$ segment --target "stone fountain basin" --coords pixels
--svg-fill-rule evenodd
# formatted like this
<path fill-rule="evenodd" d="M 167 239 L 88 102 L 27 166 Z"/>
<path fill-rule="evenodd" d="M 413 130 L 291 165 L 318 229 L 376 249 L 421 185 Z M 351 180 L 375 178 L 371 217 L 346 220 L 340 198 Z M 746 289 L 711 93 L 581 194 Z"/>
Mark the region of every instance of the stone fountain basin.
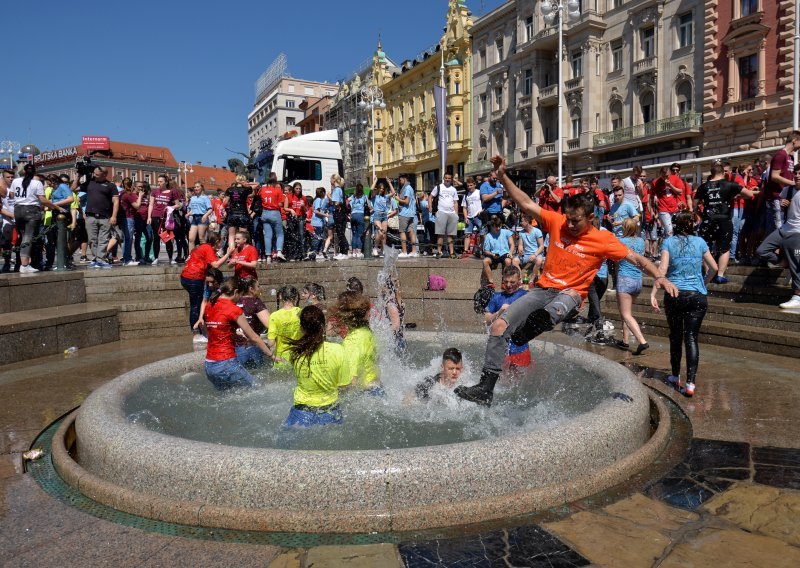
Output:
<path fill-rule="evenodd" d="M 53 456 L 56 469 L 65 481 L 91 498 L 122 511 L 156 519 L 189 525 L 247 530 L 340 533 L 399 531 L 443 527 L 513 517 L 583 498 L 620 483 L 653 462 L 667 444 L 670 426 L 668 412 L 627 369 L 598 355 L 577 349 L 534 341 L 532 349 L 558 354 L 588 368 L 608 385 L 609 396 L 590 411 L 568 421 L 528 433 L 438 446 L 366 451 L 300 451 L 233 447 L 194 441 L 155 432 L 129 421 L 122 410 L 126 397 L 154 376 L 197 371 L 202 365 L 204 353 L 187 354 L 145 366 L 120 376 L 97 390 L 62 425 L 54 439 Z M 651 437 L 651 415 L 658 421 L 658 427 Z M 427 334 L 419 333 L 413 336 L 424 340 Z"/>

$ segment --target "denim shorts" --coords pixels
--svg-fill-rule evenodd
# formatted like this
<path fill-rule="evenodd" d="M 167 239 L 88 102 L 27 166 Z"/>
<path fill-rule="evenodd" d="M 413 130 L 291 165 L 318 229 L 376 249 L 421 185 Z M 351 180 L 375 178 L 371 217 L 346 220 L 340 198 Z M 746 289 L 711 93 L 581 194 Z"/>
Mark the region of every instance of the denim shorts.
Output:
<path fill-rule="evenodd" d="M 238 387 L 248 387 L 253 385 L 255 380 L 236 358 L 219 361 L 205 361 L 205 370 L 208 378 L 212 383 L 216 389 L 222 391 Z"/>
<path fill-rule="evenodd" d="M 191 217 L 191 226 L 208 226 L 209 222 L 203 220 L 204 214 L 192 214 Z"/>
<path fill-rule="evenodd" d="M 616 291 L 619 293 L 624 293 L 632 295 L 640 294 L 642 287 L 642 279 L 619 275 L 617 278 L 617 286 Z"/>
<path fill-rule="evenodd" d="M 480 232 L 482 228 L 483 224 L 481 218 L 478 216 L 469 219 L 465 229 L 465 235 L 470 235 L 474 230 Z"/>
<path fill-rule="evenodd" d="M 529 254 L 531 255 L 525 255 L 521 257 L 520 258 L 523 265 L 534 262 L 538 257 L 542 257 L 544 260 L 544 256 L 543 254 L 539 255 L 533 254 Z"/>
<path fill-rule="evenodd" d="M 374 223 L 375 222 L 386 222 L 388 219 L 388 215 L 386 211 L 381 211 L 383 212 L 373 212 L 372 216 L 371 217 Z"/>
<path fill-rule="evenodd" d="M 296 407 L 292 407 L 284 423 L 284 428 L 297 427 L 305 428 L 313 426 L 320 426 L 343 423 L 343 417 L 341 411 L 338 406 L 334 406 L 325 411 L 319 411 L 300 409 Z"/>

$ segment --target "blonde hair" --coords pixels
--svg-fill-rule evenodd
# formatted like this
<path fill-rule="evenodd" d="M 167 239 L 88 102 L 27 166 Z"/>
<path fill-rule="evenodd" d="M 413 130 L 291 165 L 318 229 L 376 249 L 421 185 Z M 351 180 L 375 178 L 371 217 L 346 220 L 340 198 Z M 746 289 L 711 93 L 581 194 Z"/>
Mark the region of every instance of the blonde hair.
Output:
<path fill-rule="evenodd" d="M 635 218 L 628 218 L 623 221 L 622 226 L 622 237 L 633 237 L 638 236 L 639 232 L 639 224 Z"/>
<path fill-rule="evenodd" d="M 344 187 L 344 182 L 343 178 L 339 175 L 334 173 L 331 177 L 331 181 L 336 185 L 340 187 Z"/>
<path fill-rule="evenodd" d="M 243 184 L 247 182 L 247 177 L 243 174 L 238 174 L 235 179 L 236 181 L 237 182 Z"/>

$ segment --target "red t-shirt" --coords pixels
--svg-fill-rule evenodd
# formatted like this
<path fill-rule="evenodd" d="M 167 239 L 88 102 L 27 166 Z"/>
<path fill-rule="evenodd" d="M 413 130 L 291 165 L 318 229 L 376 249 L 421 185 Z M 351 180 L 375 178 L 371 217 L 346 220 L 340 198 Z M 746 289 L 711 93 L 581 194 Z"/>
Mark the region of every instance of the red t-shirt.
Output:
<path fill-rule="evenodd" d="M 730 176 L 726 176 L 726 179 L 743 187 L 747 189 L 744 179 L 737 173 L 735 173 Z M 733 207 L 736 209 L 742 209 L 746 200 L 741 194 L 739 194 L 733 198 Z"/>
<path fill-rule="evenodd" d="M 792 171 L 793 167 L 793 158 L 787 153 L 785 149 L 780 149 L 773 157 L 770 164 L 770 178 L 773 172 L 778 171 L 782 177 L 791 180 L 795 179 Z M 783 186 L 781 183 L 768 181 L 766 185 L 766 198 L 773 200 L 779 199 Z"/>
<path fill-rule="evenodd" d="M 119 200 L 123 211 L 124 211 L 125 217 L 130 219 L 134 218 L 135 208 L 134 210 L 133 205 L 139 198 L 138 194 L 132 191 L 125 191 L 120 194 Z"/>
<path fill-rule="evenodd" d="M 241 251 L 235 249 L 231 256 L 231 259 L 249 262 L 258 261 L 258 251 L 253 245 L 245 245 Z M 243 278 L 247 277 L 252 278 L 257 278 L 257 272 L 255 268 L 249 268 L 240 264 L 236 264 L 234 270 L 235 276 L 238 278 Z"/>
<path fill-rule="evenodd" d="M 216 262 L 218 258 L 214 249 L 210 244 L 204 243 L 192 250 L 181 273 L 181 277 L 191 280 L 204 280 L 206 270 L 211 263 Z"/>
<path fill-rule="evenodd" d="M 142 221 L 146 221 L 148 216 L 148 211 L 150 199 L 150 195 L 142 195 L 141 199 L 140 206 L 134 213 L 133 217 Z"/>
<path fill-rule="evenodd" d="M 607 195 L 603 191 L 601 188 L 595 188 L 595 197 L 599 205 L 599 207 L 603 208 L 605 212 L 608 212 L 610 208 Z"/>
<path fill-rule="evenodd" d="M 216 217 L 217 223 L 221 223 L 224 220 L 225 212 L 224 208 L 222 206 L 222 199 L 216 198 L 216 197 L 210 199 L 214 216 Z"/>
<path fill-rule="evenodd" d="M 678 202 L 675 196 L 667 184 L 665 180 L 661 178 L 657 178 L 654 182 L 652 187 L 652 191 L 657 201 L 657 211 L 660 213 L 676 213 L 678 210 Z"/>
<path fill-rule="evenodd" d="M 549 190 L 542 190 L 539 200 L 539 206 L 548 211 L 558 212 L 561 211 L 561 202 L 556 202 L 551 195 Z M 564 194 L 563 189 L 557 187 L 552 191 L 557 197 L 563 200 Z"/>
<path fill-rule="evenodd" d="M 587 232 L 576 238 L 571 235 L 567 228 L 566 217 L 560 214 L 544 210 L 541 213 L 541 229 L 550 235 L 550 243 L 542 274 L 537 285 L 542 288 L 573 289 L 585 299 L 595 275 L 606 258 L 618 262 L 629 254 L 627 247 L 623 244 L 609 231 L 600 231 L 592 226 Z"/>
<path fill-rule="evenodd" d="M 304 217 L 306 209 L 306 202 L 304 196 L 297 196 L 292 193 L 287 196 L 288 204 L 290 209 L 294 211 L 298 217 Z"/>
<path fill-rule="evenodd" d="M 642 188 L 642 197 L 641 197 L 645 220 L 646 222 L 650 222 L 653 220 L 652 209 L 647 205 L 649 204 L 652 206 L 650 203 L 650 198 L 651 188 L 647 185 L 643 185 Z"/>
<path fill-rule="evenodd" d="M 221 361 L 235 358 L 235 338 L 238 325 L 236 321 L 244 312 L 230 300 L 225 298 L 219 298 L 214 304 L 208 302 L 204 315 L 208 338 L 206 361 Z"/>
<path fill-rule="evenodd" d="M 267 185 L 262 187 L 259 192 L 262 204 L 264 210 L 282 210 L 284 203 L 284 194 L 280 187 Z"/>
<path fill-rule="evenodd" d="M 184 197 L 182 192 L 174 188 L 161 190 L 157 188 L 152 191 L 152 198 L 154 202 L 153 206 L 152 217 L 154 219 L 163 217 L 166 211 L 167 207 L 174 205 L 175 201 L 181 201 Z"/>

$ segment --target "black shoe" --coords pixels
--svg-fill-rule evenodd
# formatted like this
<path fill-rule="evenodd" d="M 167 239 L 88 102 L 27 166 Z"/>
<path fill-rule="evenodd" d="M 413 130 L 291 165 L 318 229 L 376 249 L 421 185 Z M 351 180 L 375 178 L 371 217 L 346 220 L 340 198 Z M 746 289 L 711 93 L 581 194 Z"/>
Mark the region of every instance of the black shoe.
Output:
<path fill-rule="evenodd" d="M 633 353 L 633 355 L 639 355 L 649 348 L 649 344 L 647 343 L 643 343 L 638 345 L 636 350 Z"/>
<path fill-rule="evenodd" d="M 449 259 L 450 257 L 450 256 L 449 252 L 443 252 L 440 258 L 445 259 Z"/>
<path fill-rule="evenodd" d="M 493 391 L 496 383 L 499 377 L 499 373 L 483 370 L 480 381 L 477 385 L 468 387 L 466 386 L 459 386 L 453 391 L 457 396 L 463 399 L 483 406 L 490 407 L 493 399 Z"/>

